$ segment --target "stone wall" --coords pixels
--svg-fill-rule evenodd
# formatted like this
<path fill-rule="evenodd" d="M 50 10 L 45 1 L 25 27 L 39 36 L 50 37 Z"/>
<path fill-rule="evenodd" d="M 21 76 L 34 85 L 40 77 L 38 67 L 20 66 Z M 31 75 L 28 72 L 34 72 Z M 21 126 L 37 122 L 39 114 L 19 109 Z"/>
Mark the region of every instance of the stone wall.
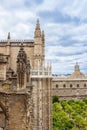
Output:
<path fill-rule="evenodd" d="M 30 130 L 30 128 L 28 118 L 30 117 L 27 117 L 27 111 L 28 113 L 27 108 L 28 110 L 27 105 L 27 97 L 26 93 L 0 93 L 0 107 L 2 102 L 2 105 L 3 103 L 4 108 L 3 112 L 5 116 L 5 128 L 3 129 L 8 130 Z M 1 113 L 0 116 L 1 117 L 2 117 Z M 0 120 L 2 120 L 1 118 Z M 0 123 L 2 123 L 1 121 Z M 2 97 L 4 98 L 1 98 Z"/>
<path fill-rule="evenodd" d="M 32 80 L 33 90 L 33 95 L 34 111 L 34 121 L 33 130 L 51 130 L 52 128 L 52 112 L 51 114 L 52 110 L 51 112 L 52 107 L 51 88 L 51 77 L 47 78 L 49 77 L 42 77 L 38 76 L 40 77 L 32 77 L 31 82 Z"/>
<path fill-rule="evenodd" d="M 8 55 L 8 63 L 9 61 L 8 67 L 11 67 L 16 73 L 16 66 L 17 56 L 21 45 L 17 44 L 16 46 L 14 42 L 14 45 L 8 45 L 10 46 L 5 45 L 1 46 L 3 45 L 0 45 L 0 53 L 5 54 L 3 55 Z M 34 51 L 34 44 L 30 44 L 32 45 L 25 45 L 23 46 L 25 51 L 27 55 L 27 56 L 31 62 L 32 67 L 34 63 L 34 57 L 33 59 L 34 53 L 33 55 Z"/>
<path fill-rule="evenodd" d="M 6 45 L 5 47 L 2 43 L 2 45 L 0 45 L 0 53 L 5 54 L 6 54 Z"/>
<path fill-rule="evenodd" d="M 87 92 L 87 80 L 85 79 L 60 79 L 54 78 L 52 82 L 52 89 L 51 87 L 52 96 L 57 96 L 63 99 L 69 99 L 67 100 L 72 99 L 81 99 L 81 97 L 84 98 L 86 98 Z"/>
<path fill-rule="evenodd" d="M 10 57 L 11 65 L 10 65 L 12 69 L 16 72 L 16 65 L 17 57 L 20 47 L 21 46 L 12 46 L 11 48 L 11 52 Z M 33 46 L 29 47 L 30 46 L 24 46 L 24 51 L 26 52 L 27 56 L 28 57 L 30 61 L 32 66 L 33 66 L 33 53 L 34 47 Z"/>

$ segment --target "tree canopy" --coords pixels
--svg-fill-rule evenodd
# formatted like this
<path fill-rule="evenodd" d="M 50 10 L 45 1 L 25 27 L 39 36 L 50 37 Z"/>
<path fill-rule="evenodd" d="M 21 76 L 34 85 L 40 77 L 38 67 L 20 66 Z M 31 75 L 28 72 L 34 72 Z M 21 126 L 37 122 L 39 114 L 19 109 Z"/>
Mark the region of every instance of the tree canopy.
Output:
<path fill-rule="evenodd" d="M 65 100 L 59 101 L 59 100 L 56 96 L 53 100 L 52 108 L 53 124 L 53 130 L 87 130 L 87 102 L 86 100 L 82 100 L 74 101 L 75 100 L 63 101 Z"/>

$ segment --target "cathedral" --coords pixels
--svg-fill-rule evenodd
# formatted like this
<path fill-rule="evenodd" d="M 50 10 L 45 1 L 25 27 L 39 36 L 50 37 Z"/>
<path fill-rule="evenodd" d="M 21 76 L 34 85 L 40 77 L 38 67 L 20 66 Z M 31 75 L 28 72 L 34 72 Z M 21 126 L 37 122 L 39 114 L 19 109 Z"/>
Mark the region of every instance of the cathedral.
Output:
<path fill-rule="evenodd" d="M 45 36 L 44 31 L 42 31 L 40 27 L 39 20 L 37 20 L 34 35 L 34 39 L 32 40 L 12 40 L 9 32 L 6 40 L 1 40 L 0 43 L 0 130 L 52 130 L 52 97 L 54 96 L 58 96 L 60 100 L 79 99 L 86 99 L 87 91 L 87 76 L 81 72 L 78 64 L 77 62 L 74 68 L 74 72 L 71 75 L 67 76 L 52 76 L 52 69 L 50 64 L 45 65 L 45 50 L 44 52 L 45 46 Z"/>

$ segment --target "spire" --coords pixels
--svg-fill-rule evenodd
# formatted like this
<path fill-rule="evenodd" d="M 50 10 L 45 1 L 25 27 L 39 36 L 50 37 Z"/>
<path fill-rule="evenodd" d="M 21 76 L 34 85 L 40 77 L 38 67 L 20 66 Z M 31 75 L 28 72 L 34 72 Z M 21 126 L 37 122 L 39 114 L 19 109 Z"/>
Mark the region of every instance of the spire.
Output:
<path fill-rule="evenodd" d="M 41 37 L 41 31 L 39 21 L 39 19 L 37 19 L 36 28 L 35 29 L 35 33 L 34 37 L 36 38 L 37 37 Z"/>
<path fill-rule="evenodd" d="M 80 71 L 80 69 L 77 61 L 74 69 L 76 71 Z"/>
<path fill-rule="evenodd" d="M 7 41 L 7 45 L 10 45 L 10 32 L 8 32 Z"/>
<path fill-rule="evenodd" d="M 36 29 L 40 29 L 39 19 L 37 19 L 36 28 Z"/>
<path fill-rule="evenodd" d="M 10 39 L 10 33 L 9 31 L 7 39 Z"/>
<path fill-rule="evenodd" d="M 27 60 L 27 56 L 24 50 L 23 46 L 21 46 L 17 56 L 17 84 L 18 86 L 16 87 L 20 88 L 24 88 L 25 86 L 26 81 L 25 83 L 25 81 L 26 77 L 25 79 L 26 75 L 26 68 Z"/>

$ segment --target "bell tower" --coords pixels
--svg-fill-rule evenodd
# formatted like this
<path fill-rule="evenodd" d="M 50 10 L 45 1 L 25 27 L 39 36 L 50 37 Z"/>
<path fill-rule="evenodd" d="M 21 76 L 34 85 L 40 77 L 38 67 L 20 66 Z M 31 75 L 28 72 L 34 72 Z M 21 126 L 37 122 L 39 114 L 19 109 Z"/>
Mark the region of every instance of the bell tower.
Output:
<path fill-rule="evenodd" d="M 34 34 L 34 69 L 40 68 L 42 66 L 44 58 L 44 53 L 43 55 L 44 51 L 44 32 L 41 33 L 40 24 L 39 25 L 39 20 L 37 20 L 36 26 Z"/>

